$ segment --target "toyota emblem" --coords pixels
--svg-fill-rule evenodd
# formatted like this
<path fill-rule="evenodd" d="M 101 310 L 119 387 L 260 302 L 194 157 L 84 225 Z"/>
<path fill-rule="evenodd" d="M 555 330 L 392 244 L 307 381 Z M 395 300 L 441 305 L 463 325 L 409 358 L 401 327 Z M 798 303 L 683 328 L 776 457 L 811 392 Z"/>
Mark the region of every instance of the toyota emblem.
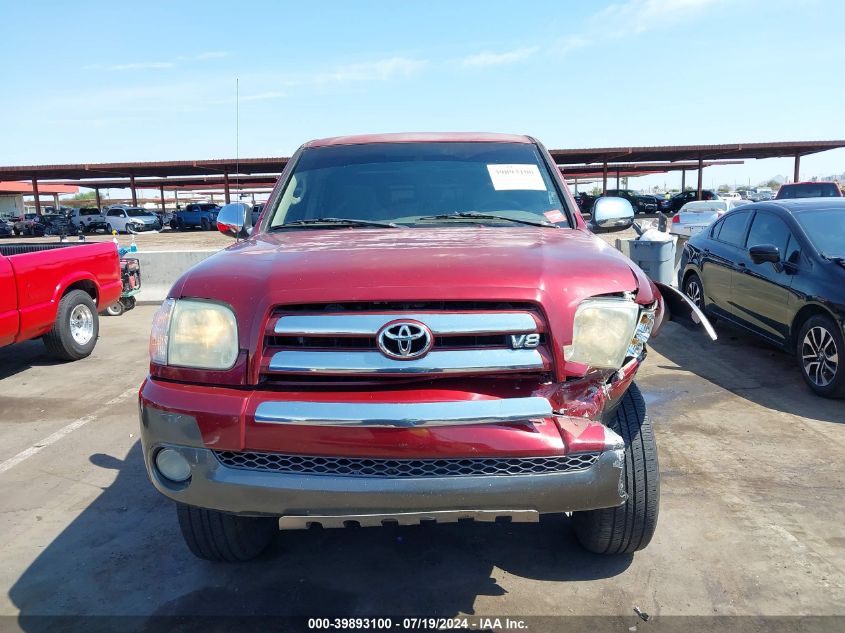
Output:
<path fill-rule="evenodd" d="M 377 335 L 377 344 L 380 351 L 389 358 L 399 360 L 414 360 L 424 356 L 431 350 L 434 340 L 431 330 L 424 324 L 418 321 L 407 320 L 409 321 L 395 321 L 385 324 L 379 331 Z"/>

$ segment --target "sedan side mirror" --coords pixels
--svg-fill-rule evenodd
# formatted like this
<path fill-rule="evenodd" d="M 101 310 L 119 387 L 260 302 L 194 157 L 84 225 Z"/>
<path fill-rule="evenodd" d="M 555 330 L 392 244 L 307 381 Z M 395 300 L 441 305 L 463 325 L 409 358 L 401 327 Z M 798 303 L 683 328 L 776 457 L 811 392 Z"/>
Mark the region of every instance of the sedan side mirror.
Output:
<path fill-rule="evenodd" d="M 217 227 L 220 232 L 231 237 L 238 238 L 247 237 L 251 232 L 252 225 L 251 210 L 248 204 L 240 202 L 235 202 L 226 205 L 220 209 L 217 215 Z"/>
<path fill-rule="evenodd" d="M 775 246 L 771 244 L 762 244 L 749 247 L 749 255 L 754 264 L 762 264 L 767 262 L 775 264 L 779 263 L 781 259 L 779 249 Z"/>
<path fill-rule="evenodd" d="M 614 197 L 600 197 L 595 202 L 592 211 L 592 216 L 590 224 L 590 228 L 595 232 L 608 232 L 625 230 L 632 226 L 634 218 L 634 211 L 630 202 L 624 198 Z"/>

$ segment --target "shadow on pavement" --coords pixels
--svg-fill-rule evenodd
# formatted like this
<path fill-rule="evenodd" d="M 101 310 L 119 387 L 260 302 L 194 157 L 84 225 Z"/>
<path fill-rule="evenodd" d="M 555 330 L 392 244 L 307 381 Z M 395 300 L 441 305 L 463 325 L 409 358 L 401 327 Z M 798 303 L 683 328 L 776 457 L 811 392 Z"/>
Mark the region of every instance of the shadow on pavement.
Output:
<path fill-rule="evenodd" d="M 62 364 L 62 361 L 57 360 L 48 355 L 43 343 L 39 338 L 0 348 L 0 380 L 16 375 L 36 366 L 50 366 Z"/>
<path fill-rule="evenodd" d="M 719 339 L 713 343 L 699 330 L 688 330 L 674 323 L 667 323 L 659 335 L 649 340 L 649 347 L 679 367 L 661 365 L 661 369 L 686 370 L 730 392 L 766 408 L 814 420 L 829 422 L 845 422 L 845 401 L 817 397 L 803 381 L 795 356 L 768 344 L 738 327 L 720 321 L 714 324 Z M 682 389 L 685 381 L 674 377 L 675 389 Z M 690 389 L 702 385 L 701 380 L 689 380 Z"/>
<path fill-rule="evenodd" d="M 633 557 L 605 557 L 586 553 L 577 543 L 566 516 L 551 516 L 537 524 L 472 524 L 281 532 L 270 552 L 259 561 L 234 565 L 218 565 L 195 559 L 183 544 L 172 503 L 155 492 L 146 477 L 138 442 L 123 461 L 106 455 L 92 455 L 90 461 L 100 467 L 118 470 L 116 479 L 46 548 L 13 585 L 8 596 L 21 613 L 19 624 L 26 630 L 44 630 L 43 615 L 127 615 L 142 616 L 223 615 L 290 615 L 349 616 L 375 614 L 443 616 L 473 613 L 476 596 L 501 596 L 508 592 L 496 579 L 508 574 L 544 581 L 569 581 L 610 577 L 625 571 Z"/>

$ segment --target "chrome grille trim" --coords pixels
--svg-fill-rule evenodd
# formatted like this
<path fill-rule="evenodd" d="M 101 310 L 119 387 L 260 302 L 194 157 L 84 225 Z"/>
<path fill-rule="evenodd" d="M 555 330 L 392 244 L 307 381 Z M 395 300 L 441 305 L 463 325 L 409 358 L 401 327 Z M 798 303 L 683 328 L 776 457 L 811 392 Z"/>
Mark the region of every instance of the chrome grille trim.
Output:
<path fill-rule="evenodd" d="M 313 351 L 285 350 L 277 352 L 271 357 L 268 369 L 272 372 L 295 374 L 322 375 L 352 374 L 359 375 L 397 375 L 420 374 L 496 373 L 523 371 L 542 371 L 545 366 L 541 353 L 536 349 L 491 349 L 433 351 L 422 358 L 414 360 L 394 360 L 386 357 L 377 351 Z"/>
<path fill-rule="evenodd" d="M 299 336 L 375 336 L 385 324 L 395 320 L 415 320 L 426 324 L 435 335 L 531 333 L 537 331 L 538 325 L 533 315 L 526 312 L 474 312 L 472 313 L 381 313 L 347 314 L 289 315 L 279 317 L 273 330 L 276 335 Z"/>
<path fill-rule="evenodd" d="M 319 426 L 379 427 L 384 426 L 409 428 L 416 427 L 502 423 L 550 417 L 553 409 L 546 398 L 536 397 L 507 399 L 454 401 L 425 403 L 367 403 L 345 402 L 281 401 L 266 401 L 259 404 L 254 417 L 256 423 Z"/>
<path fill-rule="evenodd" d="M 372 478 L 415 478 L 493 476 L 512 476 L 570 472 L 588 469 L 596 463 L 601 453 L 595 452 L 543 457 L 482 457 L 474 458 L 410 459 L 310 456 L 255 452 L 214 451 L 215 457 L 224 466 L 237 469 L 290 474 L 338 476 Z"/>

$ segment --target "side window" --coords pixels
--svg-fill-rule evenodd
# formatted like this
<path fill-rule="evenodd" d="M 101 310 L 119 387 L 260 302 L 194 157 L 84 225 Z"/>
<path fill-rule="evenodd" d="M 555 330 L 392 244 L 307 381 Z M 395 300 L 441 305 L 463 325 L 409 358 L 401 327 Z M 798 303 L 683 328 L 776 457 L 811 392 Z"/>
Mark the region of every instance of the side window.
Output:
<path fill-rule="evenodd" d="M 715 223 L 712 228 L 710 233 L 710 237 L 714 239 L 718 239 L 719 233 L 722 227 L 723 223 L 724 222 L 720 221 L 716 223 Z"/>
<path fill-rule="evenodd" d="M 111 217 L 114 217 L 119 216 L 120 212 L 117 210 L 109 210 L 107 215 Z"/>
<path fill-rule="evenodd" d="M 739 247 L 743 246 L 747 226 L 749 221 L 750 213 L 745 212 L 739 213 L 731 213 L 726 215 L 722 221 L 722 225 L 717 239 L 728 244 Z"/>
<path fill-rule="evenodd" d="M 790 232 L 787 226 L 781 219 L 774 215 L 769 213 L 760 211 L 755 214 L 748 237 L 747 246 L 751 246 L 763 244 L 772 244 L 776 246 L 781 254 L 781 258 L 785 259 L 787 244 L 790 237 Z"/>
<path fill-rule="evenodd" d="M 781 258 L 788 263 L 799 267 L 801 263 L 801 254 L 800 245 L 794 236 L 790 233 L 784 253 Z"/>

